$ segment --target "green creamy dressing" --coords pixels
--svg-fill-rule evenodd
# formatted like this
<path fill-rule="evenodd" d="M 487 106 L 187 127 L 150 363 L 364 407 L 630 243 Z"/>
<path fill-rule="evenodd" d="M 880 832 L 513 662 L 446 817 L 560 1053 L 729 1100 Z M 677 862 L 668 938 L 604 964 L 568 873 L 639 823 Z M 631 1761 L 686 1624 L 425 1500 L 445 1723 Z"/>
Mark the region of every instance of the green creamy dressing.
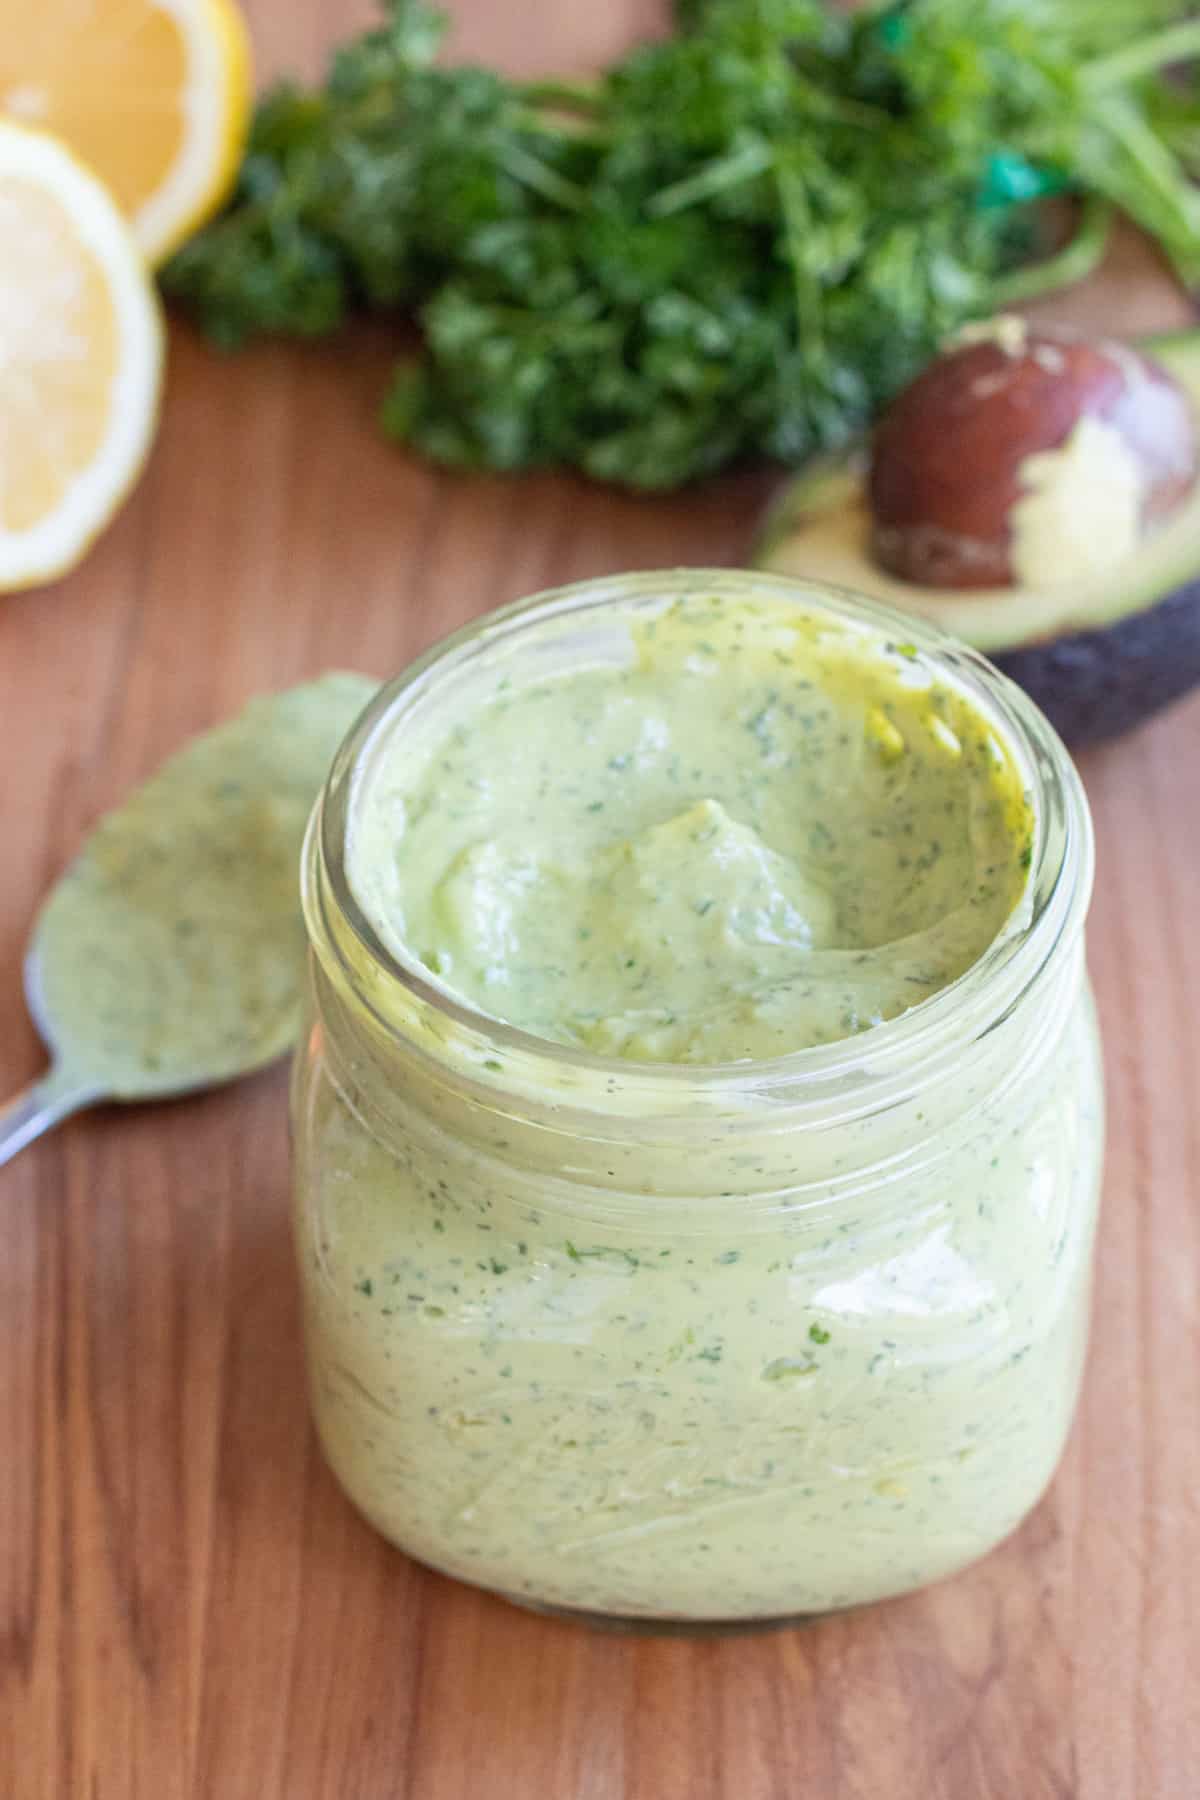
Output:
<path fill-rule="evenodd" d="M 496 694 L 429 744 L 399 732 L 362 786 L 349 846 L 349 878 L 361 906 L 385 942 L 488 1014 L 555 1041 L 634 1060 L 701 1064 L 773 1056 L 843 1038 L 892 1018 L 956 980 L 999 933 L 1025 886 L 1033 824 L 1017 770 L 987 722 L 957 690 L 932 682 L 905 652 L 810 617 L 713 598 L 688 599 L 635 626 L 629 665 L 586 667 Z"/>
<path fill-rule="evenodd" d="M 120 1098 L 235 1076 L 284 1052 L 295 1039 L 306 948 L 298 895 L 299 853 L 308 817 L 338 744 L 377 686 L 358 674 L 335 673 L 286 693 L 254 699 L 241 715 L 186 745 L 119 809 L 103 819 L 40 913 L 35 937 L 41 1005 L 63 1062 Z"/>
<path fill-rule="evenodd" d="M 543 624 L 519 657 L 497 645 L 381 718 L 363 746 L 349 792 L 345 864 L 359 907 L 392 953 L 473 1005 L 474 1020 L 375 975 L 356 927 L 332 954 L 328 907 L 313 906 L 317 1015 L 294 1081 L 296 1220 L 315 1418 L 330 1463 L 359 1507 L 391 1539 L 430 1564 L 509 1595 L 598 1613 L 711 1620 L 780 1616 L 872 1600 L 943 1576 L 994 1545 L 1035 1501 L 1057 1461 L 1074 1402 L 1087 1321 L 1088 1271 L 1102 1130 L 1097 1046 L 1076 934 L 1037 994 L 979 1030 L 979 1003 L 945 1014 L 937 1080 L 903 1076 L 872 1106 L 872 1074 L 848 1079 L 804 1122 L 764 1075 L 668 1081 L 662 1058 L 704 1065 L 863 1035 L 864 1053 L 893 1019 L 955 979 L 1007 925 L 1028 922 L 1031 816 L 1012 744 L 923 656 L 834 614 L 705 595 L 658 612 L 602 607 L 564 640 Z M 478 1021 L 480 1009 L 549 1039 L 535 1052 Z M 555 1044 L 618 1054 L 594 1064 Z"/>

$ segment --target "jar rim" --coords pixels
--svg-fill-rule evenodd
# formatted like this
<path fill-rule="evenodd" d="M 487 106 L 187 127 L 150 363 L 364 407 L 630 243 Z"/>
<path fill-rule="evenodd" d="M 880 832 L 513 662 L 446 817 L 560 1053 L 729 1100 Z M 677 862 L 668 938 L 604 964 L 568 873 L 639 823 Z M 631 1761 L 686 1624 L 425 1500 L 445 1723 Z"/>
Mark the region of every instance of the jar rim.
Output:
<path fill-rule="evenodd" d="M 399 1043 L 407 1036 L 397 1021 L 414 1002 L 442 1022 L 458 1044 L 476 1048 L 465 1072 L 476 1078 L 498 1052 L 505 1060 L 503 1086 L 544 1086 L 539 1070 L 585 1084 L 589 1078 L 660 1103 L 753 1096 L 826 1104 L 831 1087 L 869 1077 L 874 1091 L 898 1077 L 911 1092 L 915 1070 L 927 1079 L 962 1049 L 962 1018 L 975 1008 L 975 1039 L 1004 1018 L 1060 949 L 1079 935 L 1090 897 L 1094 863 L 1093 829 L 1081 781 L 1065 746 L 1035 703 L 983 656 L 932 624 L 832 583 L 726 569 L 686 567 L 593 578 L 542 591 L 477 618 L 434 644 L 380 690 L 345 737 L 310 820 L 304 856 L 303 897 L 310 940 L 320 957 L 333 957 L 354 996 Z M 347 875 L 346 848 L 358 779 L 372 745 L 417 698 L 441 682 L 450 690 L 455 671 L 551 621 L 610 607 L 659 604 L 701 593 L 772 601 L 854 623 L 902 644 L 937 678 L 958 688 L 995 729 L 1023 773 L 1034 815 L 1033 853 L 1025 895 L 997 936 L 960 976 L 903 1013 L 850 1037 L 765 1058 L 716 1063 L 641 1062 L 597 1053 L 536 1035 L 487 1013 L 385 944 L 359 905 Z M 347 930 L 370 971 L 369 985 L 339 947 Z M 380 1003 L 390 990 L 401 1004 Z"/>

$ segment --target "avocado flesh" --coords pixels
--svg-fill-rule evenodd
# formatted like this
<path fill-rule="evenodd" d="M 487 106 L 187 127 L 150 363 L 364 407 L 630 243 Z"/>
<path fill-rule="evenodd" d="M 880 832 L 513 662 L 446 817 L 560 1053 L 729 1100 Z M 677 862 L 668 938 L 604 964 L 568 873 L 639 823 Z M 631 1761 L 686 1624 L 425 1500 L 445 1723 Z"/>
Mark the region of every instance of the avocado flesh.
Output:
<path fill-rule="evenodd" d="M 768 515 L 754 552 L 755 565 L 790 576 L 838 583 L 927 619 L 986 653 L 1032 694 L 1063 735 L 1077 745 L 1126 730 L 1200 681 L 1200 485 L 1175 513 L 1102 581 L 1041 591 L 1018 587 L 989 590 L 927 589 L 889 575 L 873 562 L 870 551 L 870 516 L 865 494 L 866 450 L 862 447 L 841 458 L 811 465 L 790 484 Z M 1200 330 L 1151 340 L 1144 345 L 1172 374 L 1192 400 L 1200 423 Z"/>

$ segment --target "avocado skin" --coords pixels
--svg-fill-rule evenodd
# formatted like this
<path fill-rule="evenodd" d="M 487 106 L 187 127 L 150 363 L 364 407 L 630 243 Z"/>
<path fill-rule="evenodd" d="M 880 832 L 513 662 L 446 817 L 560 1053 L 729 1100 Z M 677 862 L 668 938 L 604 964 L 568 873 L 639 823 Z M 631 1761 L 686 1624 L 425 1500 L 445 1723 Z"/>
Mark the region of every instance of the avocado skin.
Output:
<path fill-rule="evenodd" d="M 1066 742 L 1076 749 L 1118 735 L 1135 727 L 1200 683 L 1200 580 L 1198 576 L 1148 607 L 1096 630 L 1086 630 L 1008 651 L 991 652 L 991 660 L 1030 695 Z"/>

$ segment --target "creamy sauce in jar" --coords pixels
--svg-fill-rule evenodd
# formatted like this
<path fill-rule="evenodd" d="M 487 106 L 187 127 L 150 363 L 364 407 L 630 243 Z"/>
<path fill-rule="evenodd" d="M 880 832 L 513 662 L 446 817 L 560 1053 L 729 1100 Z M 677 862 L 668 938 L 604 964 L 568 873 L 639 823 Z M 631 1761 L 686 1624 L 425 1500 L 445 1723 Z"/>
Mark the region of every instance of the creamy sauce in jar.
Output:
<path fill-rule="evenodd" d="M 960 976 L 995 937 L 1022 893 L 1031 856 L 1032 820 L 1016 768 L 987 722 L 954 689 L 931 682 L 901 651 L 821 625 L 702 595 L 638 625 L 630 666 L 575 670 L 497 695 L 416 754 L 402 736 L 364 782 L 350 840 L 349 875 L 361 906 L 385 940 L 486 1012 L 546 1038 L 640 1061 L 712 1062 L 769 1057 L 848 1036 L 896 1016 Z"/>
<path fill-rule="evenodd" d="M 630 610 L 627 657 L 562 659 L 552 676 L 505 665 L 471 699 L 389 714 L 365 744 L 350 793 L 345 864 L 352 894 L 382 947 L 477 1014 L 407 995 L 349 933 L 340 952 L 327 934 L 330 899 L 316 838 L 308 919 L 317 949 L 316 1024 L 296 1071 L 297 1226 L 316 1420 L 329 1460 L 354 1500 L 386 1535 L 432 1565 L 523 1600 L 621 1617 L 718 1621 L 775 1617 L 861 1603 L 931 1581 L 984 1553 L 1021 1519 L 1050 1477 L 1071 1416 L 1083 1351 L 1102 1128 L 1098 1057 L 1078 931 L 1090 868 L 1086 820 L 1072 924 L 1035 991 L 989 1015 L 974 965 L 1030 921 L 1038 831 L 1025 765 L 997 720 L 936 669 L 936 656 L 821 611 L 702 591 L 649 617 Z M 770 1071 L 812 1067 L 815 1087 L 800 1094 Z M 488 1027 L 485 1014 L 538 1035 L 540 1047 Z M 916 1033 L 933 1006 L 942 1027 Z"/>

